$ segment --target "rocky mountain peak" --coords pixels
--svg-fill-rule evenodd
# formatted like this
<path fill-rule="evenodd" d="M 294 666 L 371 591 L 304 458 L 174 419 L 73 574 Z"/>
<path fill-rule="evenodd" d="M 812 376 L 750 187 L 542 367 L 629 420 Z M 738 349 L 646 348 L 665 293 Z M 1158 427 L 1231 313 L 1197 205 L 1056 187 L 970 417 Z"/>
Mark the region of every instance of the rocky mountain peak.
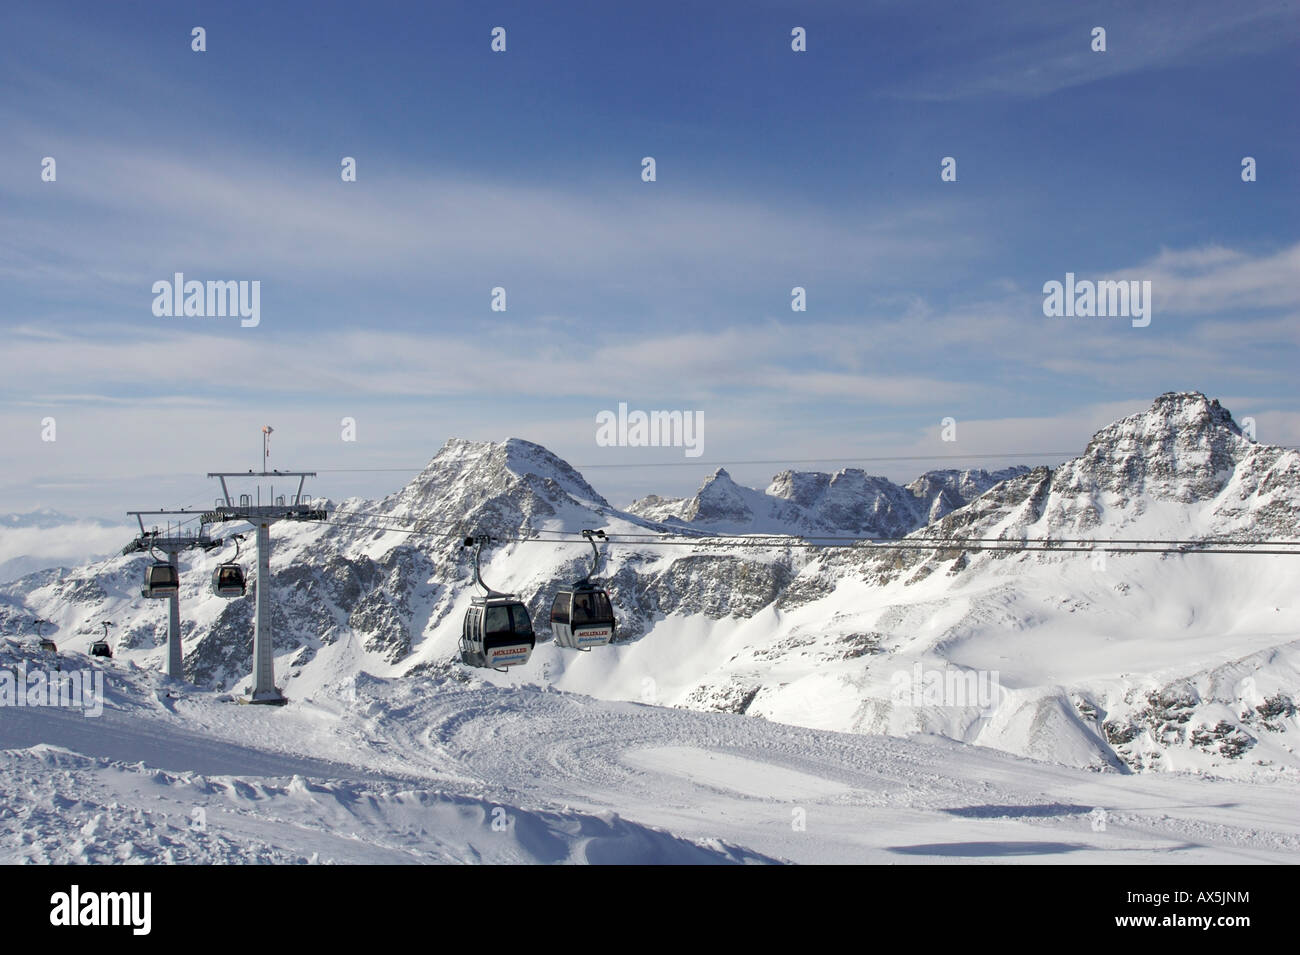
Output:
<path fill-rule="evenodd" d="M 579 502 L 608 507 L 608 502 L 568 463 L 541 445 L 520 438 L 510 438 L 501 442 L 477 442 L 453 438 L 448 440 L 413 483 L 444 485 L 450 482 L 476 482 L 491 489 L 501 489 L 522 483 L 542 492 L 548 499 L 559 494 L 568 496 Z"/>
<path fill-rule="evenodd" d="M 932 523 L 983 494 L 998 483 L 1029 473 L 1029 467 L 1015 466 L 990 472 L 984 469 L 946 469 L 929 471 L 909 483 L 906 488 L 918 501 L 925 511 L 923 523 Z"/>
<path fill-rule="evenodd" d="M 402 489 L 376 503 L 370 508 L 397 522 L 423 522 L 429 527 L 446 528 L 451 541 L 457 534 L 482 533 L 507 536 L 556 522 L 589 525 L 598 510 L 609 509 L 610 505 L 572 466 L 538 444 L 515 438 L 500 442 L 479 442 L 453 438 L 448 440 L 421 472 Z"/>
<path fill-rule="evenodd" d="M 1096 432 L 1081 456 L 1062 466 L 1055 483 L 1060 491 L 1109 492 L 1127 499 L 1138 495 L 1185 503 L 1207 499 L 1219 493 L 1238 463 L 1251 451 L 1253 444 L 1245 437 L 1227 409 L 1200 392 L 1170 392 L 1157 397 L 1148 411 L 1126 417 Z"/>
<path fill-rule="evenodd" d="M 771 496 L 784 499 L 806 506 L 816 500 L 830 484 L 831 475 L 821 472 L 802 472 L 790 470 L 785 470 L 774 476 L 765 493 Z"/>
<path fill-rule="evenodd" d="M 704 483 L 684 515 L 687 520 L 714 521 L 745 521 L 751 519 L 754 513 L 746 498 L 754 492 L 737 485 L 725 468 L 719 467 Z"/>

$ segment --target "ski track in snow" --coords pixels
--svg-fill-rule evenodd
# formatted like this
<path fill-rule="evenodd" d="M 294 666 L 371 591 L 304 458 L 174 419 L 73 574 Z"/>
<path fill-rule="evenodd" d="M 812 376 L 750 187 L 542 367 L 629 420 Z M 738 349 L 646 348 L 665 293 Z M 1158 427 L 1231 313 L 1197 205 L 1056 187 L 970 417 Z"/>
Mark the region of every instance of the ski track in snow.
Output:
<path fill-rule="evenodd" d="M 472 681 L 357 678 L 280 709 L 236 705 L 147 672 L 109 666 L 110 697 L 103 716 L 92 719 L 67 709 L 0 709 L 0 862 L 186 863 L 765 862 L 836 863 L 1041 862 L 1288 862 L 1300 848 L 1299 787 L 1291 780 L 1241 782 L 1181 774 L 1123 775 L 1043 763 L 934 736 L 897 738 L 818 731 L 749 717 L 599 700 L 531 686 L 505 688 Z M 1105 824 L 1094 829 L 1098 807 L 1106 811 Z"/>

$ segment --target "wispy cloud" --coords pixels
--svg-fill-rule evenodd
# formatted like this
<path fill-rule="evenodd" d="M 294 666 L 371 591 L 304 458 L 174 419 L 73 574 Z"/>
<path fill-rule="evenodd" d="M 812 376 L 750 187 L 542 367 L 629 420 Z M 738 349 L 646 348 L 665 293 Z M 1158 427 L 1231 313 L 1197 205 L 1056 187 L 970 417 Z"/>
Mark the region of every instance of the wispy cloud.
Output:
<path fill-rule="evenodd" d="M 278 336 L 220 326 L 221 319 L 147 318 L 137 325 L 50 327 L 26 325 L 11 329 L 0 367 L 10 397 L 29 406 L 74 404 L 96 394 L 127 402 L 133 393 L 202 401 L 237 388 L 252 396 L 456 397 L 480 395 L 486 388 L 498 396 L 602 399 L 610 394 L 614 368 L 619 393 L 700 401 L 733 393 L 766 394 L 776 401 L 847 398 L 901 405 L 971 397 L 997 387 L 996 379 L 949 379 L 941 370 L 948 361 L 987 361 L 993 370 L 1014 364 L 1087 374 L 1094 368 L 1128 373 L 1140 365 L 1198 375 L 1234 362 L 1254 363 L 1253 347 L 1263 342 L 1296 340 L 1300 297 L 1300 245 L 1256 256 L 1225 249 L 1165 250 L 1146 263 L 1108 275 L 1152 279 L 1158 304 L 1151 331 L 1130 328 L 1124 319 L 1044 319 L 1041 292 L 1030 289 L 942 310 L 918 302 L 897 313 L 848 316 L 838 320 L 769 319 L 757 324 L 728 324 L 687 332 L 629 332 L 616 326 L 578 340 L 547 325 L 517 328 L 507 317 L 462 322 L 475 334 L 364 329 L 326 329 L 308 336 Z M 1261 376 L 1290 371 L 1269 366 L 1255 368 Z M 1177 327 L 1177 337 L 1153 333 Z"/>
<path fill-rule="evenodd" d="M 71 521 L 65 524 L 42 528 L 0 528 L 0 580 L 13 579 L 39 569 L 61 566 L 74 566 L 94 557 L 100 557 L 117 553 L 131 538 L 130 529 L 124 525 L 120 527 L 106 527 L 92 522 Z"/>
<path fill-rule="evenodd" d="M 346 185 L 329 163 L 297 157 L 290 163 L 228 150 L 219 157 L 131 151 L 111 142 L 80 140 L 60 133 L 56 142 L 25 143 L 27 150 L 50 150 L 62 160 L 57 206 L 27 202 L 1 214 L 9 241 L 0 244 L 0 277 L 32 288 L 57 284 L 65 289 L 114 287 L 118 301 L 134 292 L 147 310 L 149 284 L 176 271 L 218 273 L 327 286 L 387 281 L 406 288 L 470 274 L 508 277 L 526 275 L 610 285 L 634 283 L 650 273 L 661 283 L 680 271 L 692 276 L 707 262 L 714 282 L 751 282 L 756 274 L 788 275 L 795 279 L 855 275 L 966 260 L 976 254 L 954 226 L 962 207 L 892 208 L 865 219 L 793 206 L 774 196 L 763 199 L 728 198 L 702 191 L 690 194 L 630 179 L 626 188 L 570 190 L 398 167 L 375 158 L 363 162 L 360 182 Z M 0 182 L 27 181 L 13 173 Z"/>
<path fill-rule="evenodd" d="M 1114 276 L 1152 280 L 1158 306 L 1168 310 L 1193 314 L 1233 311 L 1240 313 L 1258 309 L 1300 307 L 1300 247 L 1299 243 L 1274 253 L 1253 257 L 1242 252 L 1214 246 L 1177 251 L 1164 250 L 1149 262 Z"/>
<path fill-rule="evenodd" d="M 902 98 L 935 101 L 963 100 L 991 96 L 1039 98 L 1070 88 L 1151 70 L 1226 60 L 1273 50 L 1300 38 L 1300 25 L 1292 5 L 1283 1 L 1234 5 L 1205 0 L 1168 5 L 1104 2 L 1064 7 L 1058 4 L 1032 5 L 1011 0 L 940 14 L 961 26 L 938 34 L 943 48 L 924 61 L 926 69 L 912 69 L 889 92 Z M 1091 51 L 1092 28 L 1101 27 L 1107 31 L 1106 53 Z M 931 69 L 935 61 L 946 65 Z"/>

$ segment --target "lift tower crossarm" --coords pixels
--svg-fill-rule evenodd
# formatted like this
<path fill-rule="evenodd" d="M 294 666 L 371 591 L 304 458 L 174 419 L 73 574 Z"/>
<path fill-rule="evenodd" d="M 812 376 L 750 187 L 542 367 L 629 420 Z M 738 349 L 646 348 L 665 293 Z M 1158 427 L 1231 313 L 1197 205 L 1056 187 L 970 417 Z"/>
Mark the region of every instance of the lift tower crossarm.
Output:
<path fill-rule="evenodd" d="M 203 514 L 204 523 L 219 523 L 232 520 L 244 520 L 255 521 L 260 518 L 318 521 L 327 519 L 325 509 L 310 507 L 302 494 L 306 478 L 316 476 L 316 472 L 270 471 L 257 472 L 250 470 L 242 472 L 208 472 L 208 478 L 217 478 L 220 482 L 225 503 Z M 299 477 L 298 489 L 288 504 L 248 505 L 235 505 L 228 488 L 227 478 L 272 478 L 277 477 Z"/>
<path fill-rule="evenodd" d="M 169 553 L 191 548 L 198 548 L 207 551 L 220 547 L 224 542 L 220 539 L 212 539 L 201 526 L 208 522 L 201 519 L 205 516 L 202 512 L 188 509 L 175 510 L 134 510 L 125 512 L 130 516 L 136 516 L 140 529 L 140 534 L 121 551 L 125 555 L 156 549 L 165 553 Z M 150 530 L 145 528 L 143 516 L 182 515 L 200 519 L 201 528 L 197 534 L 178 534 L 164 533 L 156 528 Z"/>

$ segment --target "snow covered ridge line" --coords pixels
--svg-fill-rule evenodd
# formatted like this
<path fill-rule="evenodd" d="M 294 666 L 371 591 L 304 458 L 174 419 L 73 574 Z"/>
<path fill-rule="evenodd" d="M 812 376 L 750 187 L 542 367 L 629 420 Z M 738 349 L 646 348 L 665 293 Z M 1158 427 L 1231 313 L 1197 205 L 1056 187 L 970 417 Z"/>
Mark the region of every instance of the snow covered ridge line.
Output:
<path fill-rule="evenodd" d="M 55 926 L 130 926 L 135 936 L 149 935 L 151 930 L 152 893 L 147 891 L 121 892 L 95 892 L 81 893 L 78 885 L 73 884 L 68 892 L 54 893 L 50 899 L 51 904 L 50 923 Z"/>
<path fill-rule="evenodd" d="M 99 670 L 84 670 L 51 671 L 38 668 L 30 671 L 24 660 L 12 669 L 0 669 L 0 707 L 56 707 L 81 709 L 83 717 L 94 718 L 102 716 L 104 699 L 104 673 Z"/>

